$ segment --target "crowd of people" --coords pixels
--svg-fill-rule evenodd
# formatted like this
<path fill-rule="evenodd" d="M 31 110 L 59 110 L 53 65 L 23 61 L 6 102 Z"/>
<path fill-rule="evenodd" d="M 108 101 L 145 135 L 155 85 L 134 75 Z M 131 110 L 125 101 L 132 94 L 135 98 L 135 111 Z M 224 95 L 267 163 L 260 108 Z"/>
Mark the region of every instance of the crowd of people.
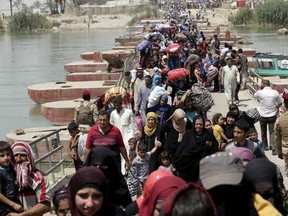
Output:
<path fill-rule="evenodd" d="M 207 41 L 205 35 L 197 29 L 197 23 L 188 12 L 183 16 L 183 8 L 174 5 L 172 10 L 180 13 L 178 20 L 169 20 L 161 25 L 153 25 L 145 40 L 137 46 L 140 56 L 139 64 L 132 70 L 124 72 L 124 84 L 106 93 L 103 106 L 96 105 L 90 100 L 91 92 L 87 90 L 83 91 L 83 101 L 76 107 L 74 120 L 67 126 L 71 136 L 69 147 L 69 155 L 73 159 L 76 172 L 68 184 L 49 195 L 49 185 L 45 175 L 35 167 L 33 152 L 28 143 L 16 142 L 11 146 L 6 142 L 0 141 L 0 215 L 30 215 L 42 215 L 50 210 L 51 202 L 56 215 L 90 216 L 103 215 L 138 215 L 142 216 L 159 215 L 247 216 L 266 215 L 277 216 L 288 214 L 288 197 L 283 181 L 283 176 L 277 165 L 270 161 L 265 155 L 271 148 L 272 154 L 285 159 L 286 167 L 285 174 L 288 175 L 288 153 L 287 149 L 288 123 L 286 112 L 278 119 L 278 111 L 284 101 L 284 105 L 288 108 L 288 95 L 284 94 L 282 99 L 279 93 L 271 88 L 268 80 L 262 80 L 261 89 L 254 94 L 261 105 L 246 112 L 239 110 L 239 99 L 238 92 L 245 87 L 247 72 L 247 59 L 242 49 L 234 50 L 228 43 L 222 48 L 217 34 Z M 213 118 L 208 118 L 207 113 L 214 103 L 209 90 L 220 93 L 225 92 L 229 109 L 228 113 L 214 113 Z M 254 124 L 259 121 L 261 126 L 261 140 Z M 87 126 L 87 133 L 79 128 L 83 124 Z M 269 142 L 267 138 L 267 126 L 269 126 Z"/>

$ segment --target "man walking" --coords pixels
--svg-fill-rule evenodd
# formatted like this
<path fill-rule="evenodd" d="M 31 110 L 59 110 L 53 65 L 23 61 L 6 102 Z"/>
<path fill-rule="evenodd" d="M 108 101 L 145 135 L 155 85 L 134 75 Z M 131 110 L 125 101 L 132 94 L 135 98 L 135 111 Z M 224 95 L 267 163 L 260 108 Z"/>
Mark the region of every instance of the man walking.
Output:
<path fill-rule="evenodd" d="M 126 166 L 129 167 L 129 161 L 126 150 L 120 130 L 116 127 L 112 125 L 109 123 L 110 117 L 108 113 L 104 110 L 101 110 L 98 114 L 98 123 L 92 127 L 91 128 L 88 134 L 87 140 L 86 143 L 86 148 L 84 156 L 84 162 L 85 162 L 92 147 L 97 146 L 101 146 L 106 147 L 110 149 L 114 152 L 115 152 L 115 160 L 119 169 L 120 172 L 121 170 L 121 162 L 120 153 L 124 159 L 126 163 Z"/>
<path fill-rule="evenodd" d="M 260 116 L 260 122 L 262 141 L 264 150 L 267 151 L 269 148 L 268 149 L 267 132 L 267 124 L 269 128 L 269 137 L 270 145 L 270 149 L 272 149 L 272 154 L 275 155 L 277 154 L 275 144 L 274 129 L 274 125 L 277 117 L 278 111 L 282 104 L 282 100 L 280 95 L 277 91 L 272 89 L 270 86 L 270 81 L 268 80 L 262 80 L 260 87 L 261 89 L 254 93 L 254 97 L 259 101 L 260 105 L 257 109 L 258 109 Z"/>
<path fill-rule="evenodd" d="M 138 131 L 137 124 L 136 124 L 134 115 L 132 111 L 132 110 L 123 107 L 123 103 L 122 98 L 121 96 L 116 96 L 113 101 L 113 103 L 115 110 L 113 110 L 110 116 L 110 124 L 111 124 L 117 127 L 120 131 L 122 135 L 124 143 L 126 149 L 129 149 L 128 140 L 133 137 L 138 136 L 140 139 L 140 131 Z M 121 166 L 122 168 L 122 173 L 125 173 L 125 167 L 123 162 Z"/>
<path fill-rule="evenodd" d="M 139 95 L 137 103 L 137 105 L 135 108 L 135 115 L 141 115 L 143 125 L 145 124 L 146 118 L 146 107 L 148 99 L 149 96 L 152 91 L 152 79 L 150 75 L 146 75 L 145 78 L 145 85 L 142 85 L 139 91 Z"/>
<path fill-rule="evenodd" d="M 241 83 L 240 82 L 240 75 L 238 69 L 234 64 L 233 66 L 233 61 L 231 57 L 227 57 L 226 60 L 227 65 L 222 68 L 222 71 L 221 84 L 224 85 L 225 93 L 227 101 L 229 105 L 232 104 L 235 97 L 235 95 L 237 84 Z"/>
<path fill-rule="evenodd" d="M 97 106 L 94 103 L 90 102 L 91 96 L 91 91 L 89 90 L 84 90 L 82 94 L 82 99 L 83 99 L 80 103 L 75 109 L 74 117 L 74 121 L 82 125 L 88 125 L 91 127 L 94 125 L 97 120 L 97 116 L 98 112 Z"/>
<path fill-rule="evenodd" d="M 283 115 L 278 118 L 275 123 L 275 131 L 276 145 L 279 159 L 284 159 L 285 167 L 285 173 L 288 178 L 288 110 L 288 94 L 283 94 L 284 104 L 286 110 Z"/>

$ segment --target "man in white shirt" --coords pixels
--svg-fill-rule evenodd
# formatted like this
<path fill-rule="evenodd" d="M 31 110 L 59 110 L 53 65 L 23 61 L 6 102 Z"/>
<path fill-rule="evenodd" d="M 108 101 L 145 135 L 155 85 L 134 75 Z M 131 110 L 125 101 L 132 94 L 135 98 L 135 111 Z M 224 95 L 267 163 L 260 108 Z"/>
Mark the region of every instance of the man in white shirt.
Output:
<path fill-rule="evenodd" d="M 134 84 L 133 85 L 133 99 L 134 105 L 133 107 L 135 112 L 138 111 L 137 108 L 137 103 L 139 99 L 140 90 L 141 86 L 145 84 L 144 71 L 142 68 L 137 68 L 136 71 L 136 77 L 134 82 L 133 81 L 133 74 L 132 77 L 132 81 Z"/>
<path fill-rule="evenodd" d="M 235 95 L 237 84 L 241 83 L 240 82 L 240 74 L 237 67 L 234 64 L 233 66 L 233 61 L 231 57 L 227 57 L 226 59 L 227 65 L 222 68 L 221 83 L 224 86 L 226 98 L 229 105 L 232 104 L 235 97 Z"/>
<path fill-rule="evenodd" d="M 261 89 L 254 93 L 255 98 L 259 101 L 260 105 L 258 108 L 257 108 L 261 117 L 260 119 L 261 133 L 263 146 L 264 150 L 268 151 L 267 130 L 267 124 L 269 128 L 269 137 L 270 147 L 272 150 L 272 154 L 275 155 L 277 154 L 275 143 L 274 125 L 276 120 L 279 109 L 280 108 L 282 104 L 282 100 L 280 95 L 277 90 L 273 90 L 270 86 L 270 81 L 268 80 L 262 80 L 260 87 Z"/>
<path fill-rule="evenodd" d="M 125 147 L 127 150 L 129 149 L 128 142 L 129 139 L 139 135 L 140 131 L 138 130 L 134 115 L 131 109 L 127 109 L 123 107 L 123 101 L 121 96 L 117 96 L 113 101 L 113 103 L 115 110 L 112 111 L 110 117 L 110 124 L 111 124 L 117 127 L 120 131 L 122 135 Z M 125 161 L 122 160 L 122 171 L 124 174 L 125 168 L 124 170 Z"/>

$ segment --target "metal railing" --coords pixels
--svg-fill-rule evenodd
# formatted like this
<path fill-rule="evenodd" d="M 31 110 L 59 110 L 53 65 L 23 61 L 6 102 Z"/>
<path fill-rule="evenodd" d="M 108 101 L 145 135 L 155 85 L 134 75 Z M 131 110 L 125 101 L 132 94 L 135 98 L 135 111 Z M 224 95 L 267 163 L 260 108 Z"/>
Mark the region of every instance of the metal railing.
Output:
<path fill-rule="evenodd" d="M 65 168 L 70 167 L 74 167 L 73 162 L 65 160 L 63 156 L 63 146 L 60 137 L 60 133 L 62 130 L 66 130 L 66 127 L 63 127 L 45 135 L 44 135 L 37 139 L 29 143 L 34 153 L 36 167 L 43 172 L 49 181 L 50 187 L 50 191 L 54 191 L 59 184 L 66 184 L 62 181 L 69 178 L 67 178 L 69 174 L 65 172 Z M 137 53 L 131 53 L 125 61 L 124 64 L 124 69 L 117 83 L 117 86 L 122 86 L 124 82 L 124 73 L 131 70 L 134 66 L 138 59 Z M 97 101 L 100 97 L 96 99 Z"/>
<path fill-rule="evenodd" d="M 248 74 L 250 75 L 247 77 L 247 81 L 246 83 L 248 90 L 249 94 L 253 97 L 254 97 L 254 93 L 260 89 L 260 83 L 261 83 L 263 79 L 264 78 L 260 76 L 253 71 L 254 70 L 249 69 Z"/>
<path fill-rule="evenodd" d="M 132 68 L 133 70 L 133 68 L 139 57 L 137 54 L 138 53 L 132 53 L 125 59 L 124 63 L 123 72 L 121 74 L 116 86 L 122 86 L 124 83 L 124 74 L 126 71 L 130 71 Z"/>
<path fill-rule="evenodd" d="M 68 176 L 65 172 L 65 167 L 70 167 L 74 162 L 68 162 L 71 164 L 67 164 L 67 160 L 63 159 L 63 146 L 61 142 L 60 135 L 61 131 L 67 129 L 63 127 L 45 135 L 29 143 L 34 153 L 35 161 L 35 166 L 44 173 L 48 180 L 50 185 L 50 190 L 54 188 Z"/>

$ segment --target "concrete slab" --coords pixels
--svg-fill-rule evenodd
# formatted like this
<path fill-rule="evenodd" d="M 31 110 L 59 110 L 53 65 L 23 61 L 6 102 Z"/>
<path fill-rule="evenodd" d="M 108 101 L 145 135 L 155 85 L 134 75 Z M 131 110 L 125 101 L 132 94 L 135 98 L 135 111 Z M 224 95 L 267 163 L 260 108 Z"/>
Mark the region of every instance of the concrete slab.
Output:
<path fill-rule="evenodd" d="M 47 102 L 57 101 L 64 100 L 70 100 L 82 97 L 83 90 L 88 89 L 91 91 L 91 98 L 96 98 L 104 93 L 104 92 L 117 84 L 117 80 L 104 80 L 100 81 L 99 81 L 67 82 L 53 82 L 43 83 L 32 85 L 28 87 L 28 94 L 32 100 L 39 104 Z"/>

